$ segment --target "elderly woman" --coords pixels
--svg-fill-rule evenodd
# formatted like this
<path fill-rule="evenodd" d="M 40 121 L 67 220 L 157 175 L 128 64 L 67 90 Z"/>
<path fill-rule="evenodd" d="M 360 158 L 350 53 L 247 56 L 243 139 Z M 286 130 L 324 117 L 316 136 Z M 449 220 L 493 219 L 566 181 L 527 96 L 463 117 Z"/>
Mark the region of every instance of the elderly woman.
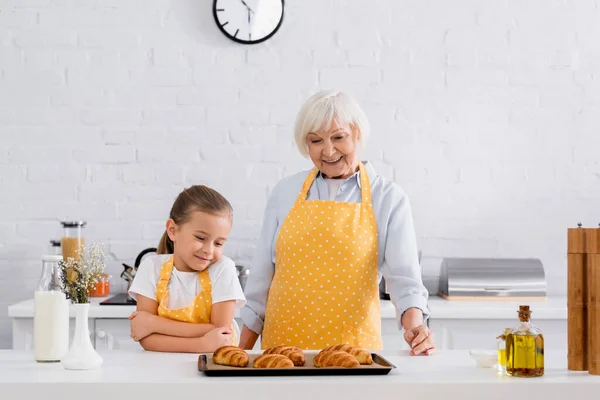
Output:
<path fill-rule="evenodd" d="M 268 200 L 256 255 L 250 267 L 251 272 L 245 290 L 248 305 L 240 311 L 244 325 L 239 344 L 241 348 L 252 349 L 260 334 L 262 349 L 277 345 L 291 345 L 306 349 L 320 349 L 333 344 L 345 343 L 365 349 L 382 350 L 379 280 L 385 277 L 391 299 L 397 310 L 398 321 L 413 355 L 429 355 L 435 352 L 433 336 L 425 323 L 428 316 L 427 291 L 422 284 L 415 233 L 409 200 L 397 184 L 379 175 L 370 163 L 359 159 L 359 149 L 369 138 L 369 125 L 365 114 L 353 98 L 341 92 L 320 92 L 308 99 L 299 112 L 295 126 L 295 140 L 300 153 L 314 163 L 315 168 L 285 178 L 276 185 Z"/>

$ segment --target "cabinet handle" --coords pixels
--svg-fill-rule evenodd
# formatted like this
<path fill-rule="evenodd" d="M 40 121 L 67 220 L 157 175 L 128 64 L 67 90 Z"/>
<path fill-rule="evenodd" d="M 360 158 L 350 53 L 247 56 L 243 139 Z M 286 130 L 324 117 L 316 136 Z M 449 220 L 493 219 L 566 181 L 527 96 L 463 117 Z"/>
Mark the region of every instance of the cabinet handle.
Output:
<path fill-rule="evenodd" d="M 106 337 L 106 332 L 102 330 L 98 330 L 96 334 L 97 338 L 102 339 Z"/>

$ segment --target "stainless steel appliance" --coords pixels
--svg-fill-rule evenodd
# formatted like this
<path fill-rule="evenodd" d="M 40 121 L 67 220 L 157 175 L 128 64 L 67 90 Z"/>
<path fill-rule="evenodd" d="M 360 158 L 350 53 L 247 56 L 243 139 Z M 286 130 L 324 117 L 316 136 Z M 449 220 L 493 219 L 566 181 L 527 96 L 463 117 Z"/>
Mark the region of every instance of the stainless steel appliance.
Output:
<path fill-rule="evenodd" d="M 236 265 L 237 275 L 241 286 L 243 291 L 245 288 L 246 284 L 250 271 L 248 268 L 240 265 Z"/>
<path fill-rule="evenodd" d="M 546 298 L 546 282 L 543 264 L 539 259 L 529 258 L 459 258 L 449 257 L 442 260 L 439 284 L 439 295 L 449 300 L 477 300 L 542 299 Z"/>

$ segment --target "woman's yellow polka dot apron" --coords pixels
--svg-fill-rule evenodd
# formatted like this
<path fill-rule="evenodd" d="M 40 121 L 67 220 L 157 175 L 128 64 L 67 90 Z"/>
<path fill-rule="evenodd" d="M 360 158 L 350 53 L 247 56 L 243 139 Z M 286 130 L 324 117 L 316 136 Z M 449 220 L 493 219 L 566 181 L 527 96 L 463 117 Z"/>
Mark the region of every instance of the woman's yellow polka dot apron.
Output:
<path fill-rule="evenodd" d="M 193 303 L 186 307 L 175 309 L 168 309 L 169 299 L 169 295 L 168 286 L 173 268 L 173 255 L 162 265 L 159 280 L 157 286 L 158 315 L 163 317 L 182 322 L 197 323 L 202 323 L 206 324 L 210 323 L 212 304 L 212 286 L 210 276 L 207 269 L 198 273 L 198 278 L 201 290 L 196 297 Z M 237 343 L 235 337 L 232 337 L 232 344 Z"/>
<path fill-rule="evenodd" d="M 308 191 L 318 172 L 316 168 L 309 174 L 295 203 L 284 221 L 277 239 L 275 272 L 269 292 L 261 343 L 263 349 L 277 345 L 293 345 L 305 349 L 318 350 L 330 345 L 344 343 L 371 350 L 382 350 L 378 279 L 378 231 L 371 200 L 370 182 L 363 163 L 359 164 L 362 203 L 352 203 L 323 200 L 307 200 Z"/>

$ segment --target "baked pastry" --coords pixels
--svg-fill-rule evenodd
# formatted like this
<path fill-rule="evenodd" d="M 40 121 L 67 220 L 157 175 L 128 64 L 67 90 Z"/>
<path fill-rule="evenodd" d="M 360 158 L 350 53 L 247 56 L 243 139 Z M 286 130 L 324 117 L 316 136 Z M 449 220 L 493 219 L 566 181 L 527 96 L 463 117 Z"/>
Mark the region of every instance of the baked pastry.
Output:
<path fill-rule="evenodd" d="M 294 367 L 293 362 L 287 357 L 283 355 L 279 354 L 262 354 L 254 360 L 253 364 L 254 368 L 290 368 Z"/>
<path fill-rule="evenodd" d="M 342 351 L 322 351 L 314 357 L 313 362 L 314 366 L 318 368 L 329 367 L 334 367 L 355 368 L 360 366 L 360 364 L 355 357 L 346 352 Z"/>
<path fill-rule="evenodd" d="M 360 364 L 356 358 L 348 353 L 343 351 L 337 350 L 330 350 L 328 351 L 322 351 L 315 356 L 313 360 L 313 365 L 318 368 L 329 367 L 334 367 L 355 368 L 360 366 Z"/>
<path fill-rule="evenodd" d="M 359 363 L 365 365 L 369 365 L 373 364 L 373 360 L 370 353 L 359 348 L 346 344 L 336 344 L 338 345 L 333 345 L 326 348 L 322 350 L 323 352 L 330 351 L 343 351 L 355 357 Z"/>
<path fill-rule="evenodd" d="M 213 354 L 213 362 L 217 364 L 235 367 L 245 367 L 249 364 L 249 359 L 248 355 L 245 351 L 238 347 L 234 346 L 224 346 L 217 349 Z"/>
<path fill-rule="evenodd" d="M 265 350 L 263 354 L 280 354 L 285 356 L 289 358 L 293 362 L 294 366 L 303 366 L 305 363 L 305 359 L 303 351 L 298 347 L 294 346 L 280 345 L 279 346 L 275 346 Z"/>

